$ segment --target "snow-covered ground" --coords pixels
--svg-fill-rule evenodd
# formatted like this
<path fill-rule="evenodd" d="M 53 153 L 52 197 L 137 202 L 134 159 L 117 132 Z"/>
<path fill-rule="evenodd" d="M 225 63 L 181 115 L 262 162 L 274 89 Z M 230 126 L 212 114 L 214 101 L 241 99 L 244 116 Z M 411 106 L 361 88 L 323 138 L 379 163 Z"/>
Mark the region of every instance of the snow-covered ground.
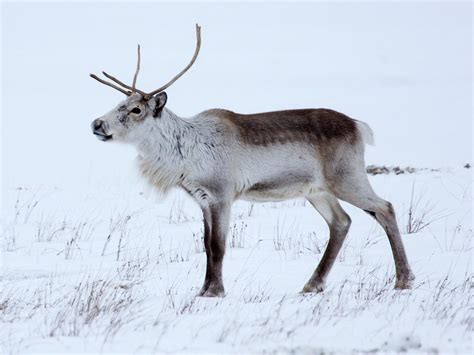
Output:
<path fill-rule="evenodd" d="M 369 216 L 345 204 L 354 221 L 347 240 L 330 275 L 327 290 L 320 294 L 302 295 L 298 293 L 315 268 L 327 241 L 327 228 L 321 217 L 305 201 L 259 204 L 237 203 L 234 209 L 224 270 L 224 277 L 227 295 L 222 299 L 196 298 L 205 270 L 200 211 L 186 195 L 175 192 L 159 204 L 152 198 L 145 199 L 141 190 L 117 185 L 106 193 L 71 191 L 47 187 L 10 189 L 7 195 L 15 204 L 7 224 L 2 246 L 3 259 L 0 339 L 6 351 L 64 352 L 73 351 L 288 352 L 300 353 L 371 351 L 472 352 L 472 277 L 471 170 L 457 169 L 452 171 L 428 172 L 411 175 L 382 175 L 371 178 L 374 188 L 397 207 L 404 243 L 417 278 L 412 291 L 394 291 L 394 269 L 387 238 Z M 406 234 L 413 185 L 413 226 L 421 220 L 429 224 L 419 232 Z"/>
<path fill-rule="evenodd" d="M 313 353 L 372 352 L 472 353 L 472 170 L 462 166 L 472 162 L 472 5 L 468 3 L 232 3 L 151 3 L 138 5 L 130 3 L 12 3 L 2 3 L 2 171 L 0 309 L 0 352 L 220 352 Z M 367 164 L 407 165 L 426 169 L 410 174 L 369 176 L 377 193 L 394 204 L 409 259 L 417 278 L 411 291 L 394 291 L 394 267 L 387 237 L 367 214 L 343 203 L 353 222 L 349 235 L 328 280 L 327 290 L 317 295 L 298 294 L 319 261 L 327 241 L 327 225 L 308 203 L 300 200 L 253 205 L 239 201 L 234 207 L 224 266 L 225 298 L 213 299 L 194 297 L 203 282 L 205 266 L 200 209 L 184 194 L 175 190 L 165 198 L 155 196 L 133 173 L 134 152 L 126 147 L 100 142 L 90 134 L 89 122 L 114 106 L 121 96 L 89 79 L 87 74 L 105 69 L 123 78 L 132 77 L 136 42 L 142 45 L 142 72 L 138 85 L 148 90 L 167 80 L 185 64 L 194 48 L 194 22 L 203 26 L 203 47 L 195 67 L 168 91 L 170 109 L 186 117 L 210 107 L 225 107 L 242 113 L 305 107 L 331 107 L 372 125 L 377 145 L 367 149 Z"/>

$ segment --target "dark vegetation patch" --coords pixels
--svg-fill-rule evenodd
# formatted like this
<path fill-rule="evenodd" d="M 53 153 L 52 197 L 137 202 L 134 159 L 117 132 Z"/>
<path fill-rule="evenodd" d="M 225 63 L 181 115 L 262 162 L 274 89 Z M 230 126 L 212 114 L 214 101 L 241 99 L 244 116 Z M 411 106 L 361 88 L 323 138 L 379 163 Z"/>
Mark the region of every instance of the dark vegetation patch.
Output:
<path fill-rule="evenodd" d="M 407 174 L 411 174 L 415 173 L 419 171 L 438 171 L 439 169 L 418 168 L 410 167 L 411 166 L 404 167 L 396 166 L 374 165 L 369 165 L 366 169 L 367 174 L 372 175 L 379 175 L 383 174 L 385 175 L 392 174 L 396 175 Z"/>

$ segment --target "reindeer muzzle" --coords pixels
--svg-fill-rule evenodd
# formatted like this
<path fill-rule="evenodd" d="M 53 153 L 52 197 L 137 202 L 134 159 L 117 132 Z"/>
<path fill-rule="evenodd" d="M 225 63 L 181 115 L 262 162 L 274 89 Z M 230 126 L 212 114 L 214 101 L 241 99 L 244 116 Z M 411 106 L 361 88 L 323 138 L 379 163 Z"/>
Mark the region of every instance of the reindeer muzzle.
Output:
<path fill-rule="evenodd" d="M 92 122 L 91 126 L 93 133 L 99 140 L 106 141 L 110 139 L 112 139 L 112 135 L 108 135 L 105 130 L 105 125 L 104 121 L 100 119 L 97 119 Z"/>

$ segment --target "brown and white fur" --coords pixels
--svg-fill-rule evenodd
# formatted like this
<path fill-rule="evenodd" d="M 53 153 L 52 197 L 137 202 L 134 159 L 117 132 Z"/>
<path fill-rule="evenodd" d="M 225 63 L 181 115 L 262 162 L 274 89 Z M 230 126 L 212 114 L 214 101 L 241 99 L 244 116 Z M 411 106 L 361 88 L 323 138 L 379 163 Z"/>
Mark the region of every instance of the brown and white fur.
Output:
<path fill-rule="evenodd" d="M 224 296 L 222 268 L 232 203 L 239 199 L 251 201 L 278 201 L 301 197 L 307 199 L 326 221 L 330 232 L 328 245 L 317 268 L 304 287 L 302 292 L 319 292 L 323 290 L 327 277 L 350 227 L 351 219 L 337 200 L 343 200 L 366 211 L 384 228 L 392 249 L 396 270 L 396 289 L 410 288 L 414 276 L 410 269 L 397 225 L 393 206 L 376 195 L 370 185 L 365 171 L 364 154 L 365 144 L 373 144 L 372 131 L 368 125 L 338 112 L 327 109 L 315 109 L 293 110 L 244 115 L 221 109 L 210 109 L 190 118 L 180 118 L 165 107 L 167 96 L 163 91 L 149 99 L 135 93 L 122 102 L 112 111 L 92 123 L 93 133 L 101 140 L 116 140 L 133 144 L 138 150 L 139 170 L 154 187 L 164 192 L 178 186 L 189 193 L 202 209 L 204 220 L 204 238 L 207 260 L 205 280 L 199 296 Z"/>

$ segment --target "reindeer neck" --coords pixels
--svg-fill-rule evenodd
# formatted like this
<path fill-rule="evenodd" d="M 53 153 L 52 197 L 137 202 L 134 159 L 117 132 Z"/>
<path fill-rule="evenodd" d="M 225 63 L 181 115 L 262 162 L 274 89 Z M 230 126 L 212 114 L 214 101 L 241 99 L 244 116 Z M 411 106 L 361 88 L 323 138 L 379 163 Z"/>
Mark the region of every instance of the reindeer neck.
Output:
<path fill-rule="evenodd" d="M 151 184 L 160 189 L 165 191 L 174 186 L 179 184 L 193 166 L 194 156 L 198 143 L 199 132 L 195 125 L 178 116 L 171 111 L 165 108 L 160 118 L 156 118 L 156 121 L 151 120 L 145 128 L 146 131 L 137 143 L 137 146 L 139 154 L 138 159 L 139 167 L 142 174 L 147 177 Z"/>
<path fill-rule="evenodd" d="M 149 119 L 136 143 L 137 148 L 141 157 L 149 159 L 154 159 L 157 157 L 161 157 L 165 158 L 165 155 L 171 159 L 177 161 L 186 159 L 183 150 L 184 146 L 192 133 L 192 126 L 185 120 L 175 114 L 171 111 L 165 108 L 161 117 L 154 119 Z"/>

